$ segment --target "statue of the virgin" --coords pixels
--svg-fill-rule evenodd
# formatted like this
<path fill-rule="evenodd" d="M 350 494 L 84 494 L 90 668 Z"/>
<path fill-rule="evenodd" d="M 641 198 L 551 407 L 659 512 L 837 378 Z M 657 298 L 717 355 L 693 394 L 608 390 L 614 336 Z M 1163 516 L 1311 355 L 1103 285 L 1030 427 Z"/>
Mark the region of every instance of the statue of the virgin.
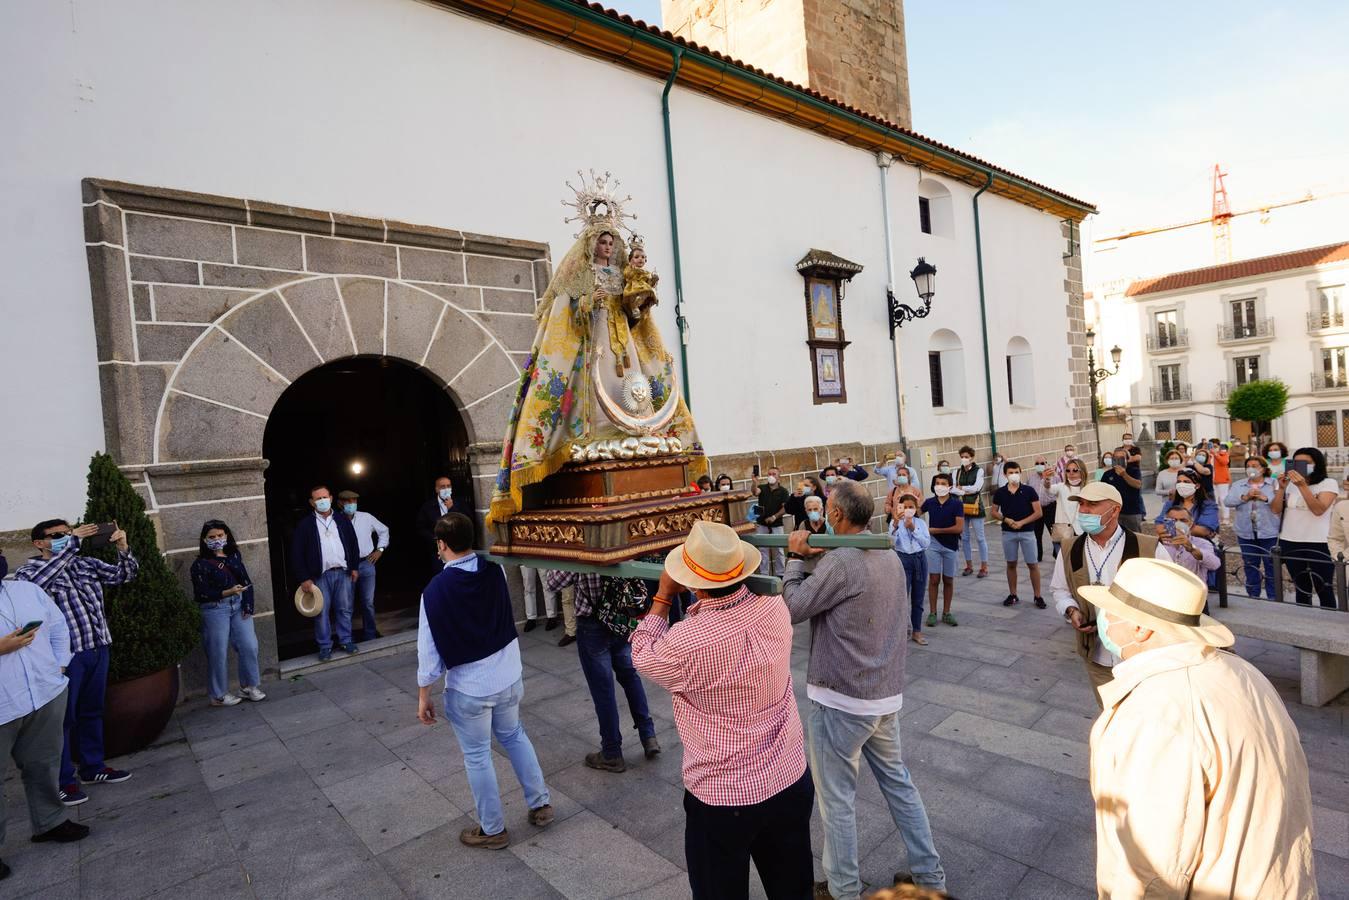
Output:
<path fill-rule="evenodd" d="M 503 521 L 521 509 L 523 487 L 540 482 L 567 463 L 674 456 L 690 456 L 693 477 L 706 472 L 707 465 L 688 409 L 680 393 L 677 373 L 647 306 L 624 306 L 624 271 L 629 253 L 624 236 L 624 201 L 613 194 L 617 184 L 607 175 L 593 176 L 575 189 L 577 216 L 567 219 L 583 225 L 575 243 L 564 256 L 537 307 L 538 329 L 518 386 L 487 522 Z"/>

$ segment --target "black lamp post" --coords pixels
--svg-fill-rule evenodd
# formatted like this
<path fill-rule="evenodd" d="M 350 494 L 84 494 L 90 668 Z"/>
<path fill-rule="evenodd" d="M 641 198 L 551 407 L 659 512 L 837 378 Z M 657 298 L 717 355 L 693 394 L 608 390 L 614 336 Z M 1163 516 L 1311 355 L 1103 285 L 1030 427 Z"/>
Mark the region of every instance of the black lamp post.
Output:
<path fill-rule="evenodd" d="M 1094 342 L 1096 335 L 1093 328 L 1088 328 L 1085 335 L 1087 343 L 1088 363 L 1088 375 L 1090 388 L 1091 410 L 1098 458 L 1103 452 L 1100 441 L 1097 390 L 1099 383 L 1120 372 L 1122 350 L 1117 344 L 1109 351 L 1114 365 L 1113 371 L 1102 368 L 1097 369 L 1094 354 Z"/>
<path fill-rule="evenodd" d="M 925 317 L 929 314 L 932 299 L 935 293 L 935 285 L 936 267 L 920 257 L 916 266 L 909 274 L 914 283 L 917 295 L 924 302 L 921 308 L 916 309 L 906 304 L 900 303 L 891 291 L 887 290 L 889 313 L 890 336 L 893 341 L 896 329 L 908 321 Z"/>

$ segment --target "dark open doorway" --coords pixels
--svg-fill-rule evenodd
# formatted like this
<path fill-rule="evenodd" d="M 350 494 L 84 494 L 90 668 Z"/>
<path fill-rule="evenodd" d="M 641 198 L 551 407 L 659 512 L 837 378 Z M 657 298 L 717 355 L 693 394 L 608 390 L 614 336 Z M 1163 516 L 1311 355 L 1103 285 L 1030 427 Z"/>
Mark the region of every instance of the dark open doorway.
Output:
<path fill-rule="evenodd" d="M 416 510 L 433 494 L 433 481 L 438 474 L 450 474 L 456 496 L 473 509 L 472 481 L 467 460 L 468 437 L 462 419 L 446 391 L 414 366 L 386 357 L 354 357 L 325 365 L 302 376 L 283 393 L 269 418 L 264 437 L 266 500 L 275 601 L 279 659 L 284 660 L 315 652 L 312 621 L 297 613 L 291 598 L 298 585 L 289 574 L 289 548 L 296 523 L 311 512 L 307 502 L 310 487 L 326 483 L 334 495 L 345 488 L 360 492 L 360 506 L 390 528 L 390 547 L 377 565 L 376 619 L 384 635 L 415 627 L 419 595 L 433 570 L 432 550 L 415 535 Z M 362 620 L 358 600 L 354 620 Z"/>

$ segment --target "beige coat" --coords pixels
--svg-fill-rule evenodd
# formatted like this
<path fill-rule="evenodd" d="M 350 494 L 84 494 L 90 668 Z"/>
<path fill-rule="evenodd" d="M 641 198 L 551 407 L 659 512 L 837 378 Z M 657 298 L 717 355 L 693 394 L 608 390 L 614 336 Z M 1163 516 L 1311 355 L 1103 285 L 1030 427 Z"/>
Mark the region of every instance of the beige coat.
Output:
<path fill-rule="evenodd" d="M 1331 515 L 1331 521 L 1328 539 L 1328 547 L 1332 559 L 1337 559 L 1341 553 L 1349 555 L 1349 499 L 1341 499 L 1333 505 Z"/>
<path fill-rule="evenodd" d="M 1091 785 L 1096 804 L 1098 897 L 1103 898 L 1176 898 L 1256 900 L 1301 900 L 1318 897 L 1313 866 L 1309 774 L 1297 731 L 1273 687 L 1257 669 L 1236 655 L 1191 642 L 1143 652 L 1114 667 L 1114 680 L 1101 688 L 1105 708 L 1091 731 Z"/>

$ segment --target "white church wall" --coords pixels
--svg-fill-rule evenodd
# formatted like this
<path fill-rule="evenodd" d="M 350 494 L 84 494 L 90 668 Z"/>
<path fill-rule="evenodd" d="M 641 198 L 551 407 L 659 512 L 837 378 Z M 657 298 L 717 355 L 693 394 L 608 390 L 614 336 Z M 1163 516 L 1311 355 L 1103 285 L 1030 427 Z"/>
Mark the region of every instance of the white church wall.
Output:
<path fill-rule="evenodd" d="M 0 77 L 5 78 L 7 142 L 0 142 L 0 180 L 10 213 L 0 223 L 0 260 L 7 274 L 0 334 L 0 406 L 12 424 L 0 458 L 0 530 L 26 527 L 40 517 L 81 512 L 87 457 L 103 445 L 102 413 L 80 202 L 80 179 L 99 177 L 549 242 L 555 262 L 573 241 L 559 201 L 578 168 L 607 168 L 622 180 L 662 281 L 661 327 L 675 347 L 673 270 L 657 80 L 426 4 L 365 0 L 128 2 L 71 6 L 24 0 L 0 9 Z M 884 315 L 885 267 L 878 174 L 870 154 L 679 88 L 672 99 L 693 403 L 704 441 L 712 453 L 897 438 L 891 351 Z M 986 430 L 970 203 L 973 188 L 951 181 L 953 238 L 922 235 L 917 228 L 917 171 L 899 164 L 889 173 L 899 296 L 913 303 L 908 271 L 921 254 L 940 267 L 934 313 L 901 331 L 907 431 L 918 438 Z M 1060 241 L 1054 218 L 987 194 L 981 199 L 998 429 L 1069 424 Z M 864 264 L 842 303 L 848 404 L 813 405 L 801 279 L 792 266 L 813 245 Z M 939 327 L 954 330 L 963 339 L 964 410 L 934 415 L 928 402 L 926 344 Z M 1000 347 L 1015 333 L 1034 347 L 1037 409 L 1008 410 Z"/>

